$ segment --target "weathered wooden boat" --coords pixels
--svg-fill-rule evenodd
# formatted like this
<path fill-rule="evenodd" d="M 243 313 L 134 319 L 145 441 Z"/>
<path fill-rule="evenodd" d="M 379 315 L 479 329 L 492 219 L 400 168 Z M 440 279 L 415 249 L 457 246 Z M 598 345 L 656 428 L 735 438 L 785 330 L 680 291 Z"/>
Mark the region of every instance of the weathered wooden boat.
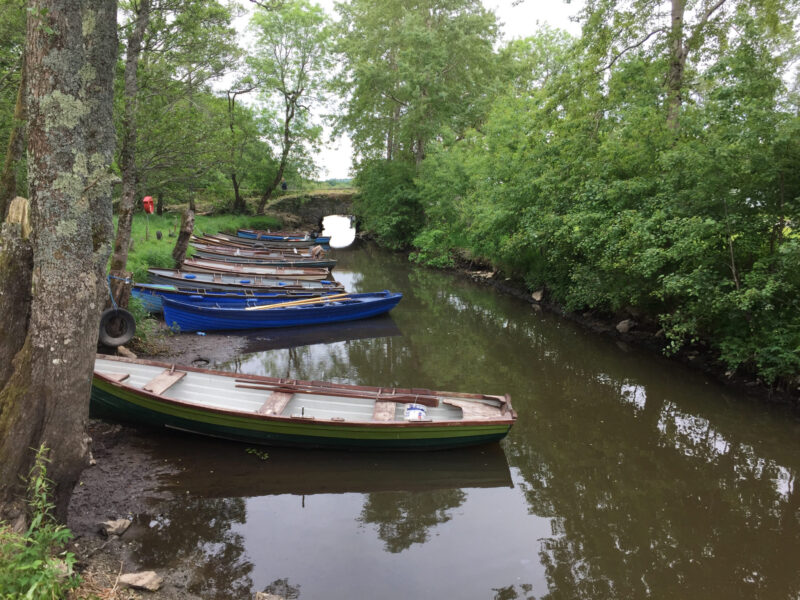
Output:
<path fill-rule="evenodd" d="M 306 248 L 317 245 L 316 241 L 310 238 L 306 239 L 288 240 L 254 239 L 228 235 L 223 233 L 217 233 L 213 237 L 223 242 L 231 244 L 242 244 L 249 247 L 253 247 L 257 248 L 261 247 L 290 248 Z"/>
<path fill-rule="evenodd" d="M 316 280 L 323 280 L 330 278 L 330 272 L 327 268 L 311 267 L 287 267 L 267 265 L 234 263 L 200 258 L 186 258 L 183 263 L 181 271 L 199 273 L 222 273 L 246 276 L 255 275 L 285 279 Z"/>
<path fill-rule="evenodd" d="M 180 287 L 195 286 L 213 290 L 241 291 L 248 290 L 272 291 L 293 290 L 327 292 L 344 290 L 342 284 L 332 280 L 313 281 L 293 279 L 284 279 L 250 275 L 246 277 L 220 273 L 188 273 L 176 270 L 150 268 L 147 273 L 151 283 L 176 285 Z"/>
<path fill-rule="evenodd" d="M 236 301 L 230 300 L 223 304 L 198 296 L 188 297 L 184 302 L 162 297 L 164 319 L 167 325 L 182 332 L 258 329 L 266 328 L 324 324 L 363 319 L 386 313 L 395 307 L 402 298 L 402 294 L 384 291 L 375 293 L 339 294 L 285 302 L 262 302 L 254 303 L 248 299 Z"/>
<path fill-rule="evenodd" d="M 277 240 L 292 241 L 313 239 L 318 244 L 326 244 L 330 242 L 330 236 L 323 236 L 311 235 L 307 232 L 273 232 L 260 230 L 242 229 L 237 229 L 237 236 L 243 238 L 261 240 Z"/>
<path fill-rule="evenodd" d="M 312 247 L 277 247 L 267 246 L 263 244 L 256 244 L 248 243 L 244 240 L 238 242 L 228 239 L 223 239 L 217 235 L 205 234 L 200 236 L 193 235 L 190 239 L 191 244 L 200 243 L 212 247 L 216 250 L 221 250 L 229 252 L 253 252 L 286 255 L 304 257 L 311 257 Z"/>
<path fill-rule="evenodd" d="M 416 389 L 383 388 L 245 375 L 188 367 L 179 367 L 161 362 L 97 355 L 95 363 L 91 400 L 92 414 L 250 443 L 312 447 L 389 450 L 424 450 L 459 447 L 498 441 L 507 435 L 517 417 L 509 397 Z M 424 419 L 406 420 L 406 414 L 420 416 L 424 411 Z"/>
<path fill-rule="evenodd" d="M 268 252 L 231 250 L 227 248 L 198 243 L 193 243 L 194 257 L 204 258 L 224 262 L 230 262 L 242 264 L 252 264 L 294 267 L 316 267 L 333 269 L 338 261 L 334 259 L 321 257 L 315 258 L 308 255 L 302 256 L 293 256 L 289 254 Z"/>
<path fill-rule="evenodd" d="M 162 310 L 162 296 L 179 301 L 188 301 L 190 297 L 204 299 L 223 305 L 230 303 L 237 306 L 243 301 L 247 301 L 251 303 L 289 301 L 317 297 L 328 292 L 312 291 L 308 292 L 288 290 L 283 289 L 277 292 L 243 291 L 216 291 L 204 288 L 194 288 L 180 287 L 168 284 L 132 284 L 131 295 L 139 300 L 148 312 L 161 314 Z"/>

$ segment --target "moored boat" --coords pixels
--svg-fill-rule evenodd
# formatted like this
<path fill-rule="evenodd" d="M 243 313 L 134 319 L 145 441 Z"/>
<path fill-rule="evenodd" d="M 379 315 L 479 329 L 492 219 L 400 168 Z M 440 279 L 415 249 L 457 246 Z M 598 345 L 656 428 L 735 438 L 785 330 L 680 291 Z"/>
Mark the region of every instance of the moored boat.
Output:
<path fill-rule="evenodd" d="M 166 297 L 178 301 L 187 301 L 190 297 L 207 299 L 221 305 L 228 303 L 238 305 L 243 301 L 252 303 L 286 301 L 312 298 L 328 292 L 282 290 L 274 292 L 266 291 L 217 291 L 204 288 L 179 287 L 171 284 L 133 284 L 131 291 L 133 297 L 137 298 L 148 312 L 161 314 L 162 310 L 162 298 Z"/>
<path fill-rule="evenodd" d="M 337 261 L 323 256 L 313 257 L 309 255 L 293 256 L 291 254 L 233 249 L 199 243 L 193 243 L 194 257 L 202 258 L 224 262 L 231 262 L 245 264 L 254 264 L 278 266 L 307 267 L 319 267 L 333 269 Z"/>
<path fill-rule="evenodd" d="M 148 274 L 151 283 L 168 284 L 179 286 L 195 286 L 215 290 L 241 291 L 246 290 L 274 291 L 289 290 L 317 291 L 322 292 L 343 291 L 343 284 L 330 280 L 311 281 L 294 279 L 285 279 L 252 275 L 245 276 L 219 273 L 188 273 L 176 270 L 150 268 Z"/>
<path fill-rule="evenodd" d="M 414 450 L 450 448 L 498 441 L 505 437 L 516 419 L 509 397 L 417 389 L 382 388 L 244 375 L 189 367 L 180 367 L 160 362 L 98 355 L 95 362 L 91 401 L 93 414 L 250 443 L 355 449 Z M 406 420 L 414 416 L 423 418 Z"/>
<path fill-rule="evenodd" d="M 259 239 L 234 236 L 222 233 L 217 233 L 213 237 L 225 243 L 243 245 L 257 248 L 261 247 L 290 248 L 307 248 L 318 244 L 314 239 L 309 238 L 305 239 L 290 239 L 286 240 L 274 239 Z"/>
<path fill-rule="evenodd" d="M 376 293 L 336 294 L 314 298 L 281 302 L 255 302 L 245 299 L 218 304 L 214 299 L 190 296 L 184 302 L 162 297 L 164 319 L 167 325 L 183 332 L 253 329 L 322 324 L 363 319 L 386 313 L 395 307 L 402 298 L 402 294 L 385 291 Z"/>
<path fill-rule="evenodd" d="M 188 258 L 183 261 L 182 270 L 186 272 L 205 273 L 222 273 L 249 276 L 254 275 L 287 279 L 314 280 L 323 280 L 330 277 L 330 272 L 327 268 L 313 267 L 289 267 L 268 265 L 235 263 L 201 258 Z"/>
<path fill-rule="evenodd" d="M 330 242 L 330 236 L 326 236 L 312 235 L 307 232 L 283 232 L 279 231 L 273 232 L 260 230 L 242 229 L 237 229 L 237 236 L 243 238 L 261 240 L 276 240 L 291 241 L 312 239 L 318 244 L 326 244 Z"/>

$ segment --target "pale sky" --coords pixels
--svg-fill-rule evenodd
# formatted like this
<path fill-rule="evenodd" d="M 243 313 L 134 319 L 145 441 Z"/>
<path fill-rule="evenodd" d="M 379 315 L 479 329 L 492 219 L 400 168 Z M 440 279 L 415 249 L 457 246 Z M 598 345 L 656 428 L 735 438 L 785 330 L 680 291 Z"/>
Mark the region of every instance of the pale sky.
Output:
<path fill-rule="evenodd" d="M 484 5 L 495 12 L 501 25 L 504 40 L 527 37 L 535 33 L 541 23 L 562 29 L 576 36 L 580 34 L 580 25 L 570 21 L 570 17 L 576 14 L 584 4 L 583 0 L 572 0 L 569 4 L 563 0 L 523 0 L 516 5 L 513 0 L 483 0 Z M 352 160 L 352 147 L 348 138 L 344 137 L 327 144 L 316 158 L 319 169 L 319 179 L 340 178 L 348 178 Z M 334 0 L 315 0 L 330 15 L 335 15 Z M 243 19 L 236 23 L 246 24 L 247 19 Z"/>

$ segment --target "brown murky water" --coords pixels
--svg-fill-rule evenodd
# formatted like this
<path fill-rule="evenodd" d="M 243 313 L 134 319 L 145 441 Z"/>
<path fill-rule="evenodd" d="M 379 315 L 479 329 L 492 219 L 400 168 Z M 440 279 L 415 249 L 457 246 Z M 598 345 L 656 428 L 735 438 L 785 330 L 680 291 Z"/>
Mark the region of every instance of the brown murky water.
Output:
<path fill-rule="evenodd" d="M 242 445 L 177 435 L 154 435 L 153 453 L 181 469 L 181 475 L 162 482 L 168 501 L 154 502 L 151 513 L 139 515 L 132 550 L 143 567 L 193 563 L 187 587 L 207 598 L 245 598 L 264 590 L 294 599 L 644 599 L 779 599 L 800 597 L 800 493 L 796 479 L 800 465 L 800 421 L 786 410 L 756 404 L 683 367 L 587 333 L 554 317 L 535 313 L 529 305 L 452 275 L 412 267 L 401 258 L 369 246 L 333 252 L 340 261 L 335 276 L 352 291 L 397 290 L 406 296 L 389 318 L 280 334 L 264 331 L 248 335 L 247 353 L 215 366 L 242 372 L 375 385 L 408 386 L 510 394 L 520 419 L 501 445 L 466 450 L 407 455 L 318 452 L 260 448 L 260 456 Z"/>

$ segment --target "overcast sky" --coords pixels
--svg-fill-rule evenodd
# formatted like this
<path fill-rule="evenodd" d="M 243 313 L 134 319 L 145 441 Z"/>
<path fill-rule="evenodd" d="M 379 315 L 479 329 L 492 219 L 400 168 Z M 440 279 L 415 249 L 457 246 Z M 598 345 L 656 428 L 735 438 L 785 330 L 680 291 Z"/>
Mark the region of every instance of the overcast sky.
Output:
<path fill-rule="evenodd" d="M 576 14 L 583 5 L 583 0 L 572 0 L 569 4 L 563 0 L 523 0 L 515 6 L 513 0 L 483 0 L 484 5 L 495 12 L 502 27 L 503 39 L 508 40 L 527 37 L 535 33 L 540 24 L 544 24 L 563 29 L 578 36 L 581 28 L 575 23 L 570 21 L 570 17 Z M 348 177 L 352 159 L 352 150 L 349 139 L 343 138 L 328 144 L 315 160 L 320 168 L 319 178 L 323 179 Z M 317 0 L 316 3 L 323 7 L 329 14 L 335 15 L 334 0 Z"/>

